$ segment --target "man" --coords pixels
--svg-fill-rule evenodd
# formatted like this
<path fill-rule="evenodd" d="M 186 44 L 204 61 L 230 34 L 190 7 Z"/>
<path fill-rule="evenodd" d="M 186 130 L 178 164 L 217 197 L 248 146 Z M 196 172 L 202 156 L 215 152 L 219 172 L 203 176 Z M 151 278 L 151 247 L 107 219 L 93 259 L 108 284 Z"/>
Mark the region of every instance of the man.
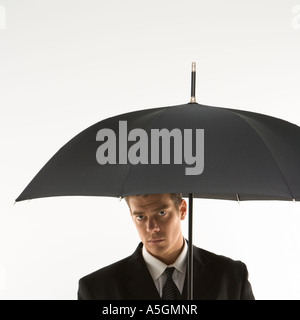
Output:
<path fill-rule="evenodd" d="M 187 204 L 180 194 L 152 194 L 131 196 L 125 198 L 128 204 L 133 222 L 137 228 L 141 241 L 134 253 L 128 257 L 82 278 L 79 282 L 78 299 L 94 299 L 101 300 L 108 299 L 137 300 L 178 299 L 186 299 L 187 293 L 186 273 L 187 257 L 187 243 L 182 234 L 181 221 L 185 219 L 187 211 Z M 194 256 L 194 300 L 207 299 L 237 300 L 244 299 L 254 299 L 251 286 L 248 280 L 248 272 L 245 264 L 239 261 L 234 261 L 226 257 L 214 254 L 194 246 L 193 252 Z"/>

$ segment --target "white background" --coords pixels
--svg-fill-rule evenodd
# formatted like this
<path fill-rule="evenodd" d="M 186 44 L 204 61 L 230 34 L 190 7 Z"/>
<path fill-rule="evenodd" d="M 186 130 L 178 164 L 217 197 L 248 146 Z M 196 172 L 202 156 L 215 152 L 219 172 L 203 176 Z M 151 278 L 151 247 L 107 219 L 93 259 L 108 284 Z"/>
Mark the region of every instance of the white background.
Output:
<path fill-rule="evenodd" d="M 0 0 L 2 22 L 0 30 L 0 156 L 0 299 L 77 299 L 78 278 L 129 255 L 135 250 L 139 237 L 131 221 L 125 201 L 101 197 L 65 197 L 33 200 L 13 204 L 15 200 L 34 176 L 55 152 L 75 135 L 89 126 L 107 117 L 133 110 L 186 103 L 190 98 L 190 71 L 193 60 L 197 63 L 197 103 L 247 110 L 271 115 L 300 125 L 300 91 L 299 85 L 300 63 L 300 0 L 211 0 L 207 1 L 185 0 L 129 0 L 59 0 Z M 272 201 L 233 202 L 222 200 L 198 200 L 194 200 L 194 244 L 208 250 L 246 262 L 256 299 L 300 299 L 300 203 Z M 184 233 L 187 237 L 187 220 L 183 224 Z"/>

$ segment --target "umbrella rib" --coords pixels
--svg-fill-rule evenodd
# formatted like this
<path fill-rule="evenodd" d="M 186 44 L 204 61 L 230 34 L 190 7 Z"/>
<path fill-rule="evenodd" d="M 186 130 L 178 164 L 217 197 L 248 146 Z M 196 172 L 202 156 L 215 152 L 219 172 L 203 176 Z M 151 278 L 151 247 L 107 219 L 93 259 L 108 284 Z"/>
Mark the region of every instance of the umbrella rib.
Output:
<path fill-rule="evenodd" d="M 231 110 L 234 114 L 238 116 L 250 126 L 259 137 L 261 141 L 262 141 L 269 152 L 275 164 L 278 169 L 283 180 L 284 181 L 289 192 L 291 197 L 291 200 L 295 199 L 294 198 L 293 192 L 291 190 L 281 169 L 273 154 L 268 145 L 264 139 L 254 126 L 242 115 L 237 112 L 235 112 L 232 110 Z"/>

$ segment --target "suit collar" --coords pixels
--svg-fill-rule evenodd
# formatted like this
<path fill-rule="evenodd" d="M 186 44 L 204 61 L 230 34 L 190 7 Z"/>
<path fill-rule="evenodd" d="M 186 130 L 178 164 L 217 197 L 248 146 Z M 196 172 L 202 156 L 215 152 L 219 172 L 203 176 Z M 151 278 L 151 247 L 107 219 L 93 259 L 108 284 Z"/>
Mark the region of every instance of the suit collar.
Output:
<path fill-rule="evenodd" d="M 127 289 L 129 297 L 128 299 L 147 300 L 159 300 L 160 298 L 156 288 L 149 271 L 146 265 L 142 256 L 142 248 L 144 244 L 140 243 L 135 251 L 132 255 L 129 260 L 126 268 L 124 268 L 124 276 L 127 277 L 126 284 L 127 282 Z"/>
<path fill-rule="evenodd" d="M 160 300 L 160 297 L 142 255 L 142 250 L 143 244 L 140 243 L 134 253 L 130 257 L 127 265 L 124 269 L 124 276 L 126 279 L 128 295 L 128 299 L 149 300 Z M 194 246 L 193 245 L 194 275 L 194 300 L 202 300 L 206 291 L 213 278 L 213 274 L 209 269 L 209 260 L 202 250 Z M 183 299 L 187 299 L 187 275 L 186 277 L 183 292 Z"/>
<path fill-rule="evenodd" d="M 152 277 L 152 278 L 156 280 L 160 277 L 167 267 L 174 267 L 180 272 L 185 275 L 187 259 L 187 250 L 188 250 L 186 241 L 184 238 L 184 244 L 183 248 L 181 252 L 174 263 L 170 265 L 168 265 L 156 258 L 148 252 L 145 246 L 142 247 L 142 252 L 143 258 Z"/>

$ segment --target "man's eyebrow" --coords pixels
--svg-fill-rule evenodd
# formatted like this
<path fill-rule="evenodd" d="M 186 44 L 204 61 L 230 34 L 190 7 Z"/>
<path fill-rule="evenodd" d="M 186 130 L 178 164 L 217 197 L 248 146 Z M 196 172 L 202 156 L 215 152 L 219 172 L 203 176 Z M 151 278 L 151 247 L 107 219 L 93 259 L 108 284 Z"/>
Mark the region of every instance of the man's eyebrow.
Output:
<path fill-rule="evenodd" d="M 152 210 L 152 212 L 155 212 L 163 210 L 168 208 L 168 205 L 165 205 L 158 207 Z"/>
<path fill-rule="evenodd" d="M 132 211 L 132 214 L 135 215 L 143 215 L 144 213 L 145 212 L 137 211 Z"/>
<path fill-rule="evenodd" d="M 156 212 L 167 209 L 168 207 L 168 205 L 165 205 L 158 207 L 152 210 L 152 212 Z M 132 211 L 132 215 L 142 215 L 146 213 L 142 211 Z"/>

